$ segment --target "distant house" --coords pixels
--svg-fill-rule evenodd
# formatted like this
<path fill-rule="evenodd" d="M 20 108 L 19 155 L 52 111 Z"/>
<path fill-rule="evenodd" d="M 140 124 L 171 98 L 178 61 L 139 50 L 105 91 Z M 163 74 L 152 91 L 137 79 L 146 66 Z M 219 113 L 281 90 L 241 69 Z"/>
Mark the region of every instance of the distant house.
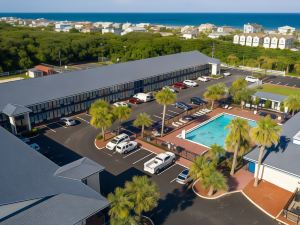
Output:
<path fill-rule="evenodd" d="M 284 49 L 289 49 L 293 47 L 294 39 L 294 37 L 293 36 L 285 35 L 275 34 L 271 34 L 273 35 L 269 35 L 265 37 L 264 38 L 263 47 L 266 48 L 270 48 L 277 49 L 275 48 Z"/>
<path fill-rule="evenodd" d="M 182 37 L 185 39 L 191 39 L 196 38 L 199 34 L 198 29 L 193 28 L 189 28 L 182 32 Z"/>
<path fill-rule="evenodd" d="M 120 35 L 122 31 L 123 30 L 112 27 L 107 27 L 102 29 L 102 34 L 110 33 L 118 35 Z"/>
<path fill-rule="evenodd" d="M 216 39 L 221 37 L 222 36 L 227 36 L 231 34 L 227 32 L 213 32 L 209 34 L 208 37 L 212 39 Z"/>
<path fill-rule="evenodd" d="M 56 23 L 55 26 L 55 31 L 58 32 L 69 32 L 73 27 L 71 23 Z"/>
<path fill-rule="evenodd" d="M 284 35 L 288 35 L 293 34 L 296 30 L 296 28 L 289 26 L 282 26 L 284 27 L 279 27 L 278 30 L 279 33 Z"/>
<path fill-rule="evenodd" d="M 229 33 L 234 31 L 235 29 L 229 26 L 220 26 L 222 27 L 218 27 L 217 30 L 218 33 Z"/>
<path fill-rule="evenodd" d="M 200 32 L 215 31 L 216 31 L 217 27 L 213 24 L 207 23 L 206 24 L 202 24 L 198 27 L 198 31 Z"/>
<path fill-rule="evenodd" d="M 46 66 L 42 65 L 39 65 L 35 66 L 35 68 L 29 69 L 28 72 L 28 76 L 31 78 L 41 77 L 43 76 L 55 74 L 57 73 L 53 68 Z"/>
<path fill-rule="evenodd" d="M 244 33 L 248 34 L 249 33 L 259 33 L 263 32 L 263 27 L 260 25 L 256 24 L 252 24 L 248 23 L 249 24 L 245 24 L 244 27 Z"/>
<path fill-rule="evenodd" d="M 134 32 L 143 33 L 147 31 L 145 28 L 141 27 L 136 27 L 136 26 L 134 27 L 130 27 L 124 30 L 121 34 L 122 35 L 126 35 L 126 34 Z"/>

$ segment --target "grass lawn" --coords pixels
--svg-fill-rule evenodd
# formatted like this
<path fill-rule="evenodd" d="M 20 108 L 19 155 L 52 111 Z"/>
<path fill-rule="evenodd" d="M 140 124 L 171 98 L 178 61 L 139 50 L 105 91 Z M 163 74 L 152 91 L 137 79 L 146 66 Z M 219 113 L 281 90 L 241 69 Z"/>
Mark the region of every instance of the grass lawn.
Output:
<path fill-rule="evenodd" d="M 0 80 L 8 80 L 16 78 L 20 78 L 27 79 L 30 77 L 26 76 L 26 74 L 24 73 L 22 74 L 14 75 L 6 76 L 2 76 L 1 75 Z"/>
<path fill-rule="evenodd" d="M 277 94 L 289 96 L 290 95 L 300 95 L 300 89 L 298 88 L 286 87 L 278 85 L 267 84 L 263 84 L 263 88 L 259 90 L 266 92 Z"/>

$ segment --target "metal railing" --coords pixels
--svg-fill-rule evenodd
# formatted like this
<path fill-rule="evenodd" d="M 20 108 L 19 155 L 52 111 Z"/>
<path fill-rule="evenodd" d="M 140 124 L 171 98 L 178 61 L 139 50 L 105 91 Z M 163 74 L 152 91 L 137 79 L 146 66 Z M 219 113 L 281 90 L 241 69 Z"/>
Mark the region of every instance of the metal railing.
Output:
<path fill-rule="evenodd" d="M 159 148 L 160 148 L 166 151 L 168 151 L 172 152 L 176 155 L 191 161 L 195 161 L 193 160 L 199 155 L 184 148 L 180 146 L 176 146 L 175 144 L 161 140 L 157 138 L 150 136 L 146 136 L 143 138 L 140 139 Z"/>

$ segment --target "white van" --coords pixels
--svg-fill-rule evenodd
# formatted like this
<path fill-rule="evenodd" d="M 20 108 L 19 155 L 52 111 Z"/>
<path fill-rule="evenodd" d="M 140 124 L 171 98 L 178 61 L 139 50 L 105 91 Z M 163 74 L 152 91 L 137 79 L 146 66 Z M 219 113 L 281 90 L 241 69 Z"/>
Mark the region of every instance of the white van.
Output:
<path fill-rule="evenodd" d="M 259 79 L 255 77 L 251 76 L 246 76 L 245 80 L 248 82 L 255 83 L 259 82 Z"/>
<path fill-rule="evenodd" d="M 138 99 L 143 102 L 148 102 L 153 100 L 154 98 L 153 94 L 151 93 L 138 93 L 137 95 L 136 93 L 133 97 Z"/>
<path fill-rule="evenodd" d="M 130 141 L 130 137 L 126 134 L 121 134 L 115 137 L 109 142 L 106 144 L 106 148 L 110 150 L 114 150 L 117 145 L 121 143 L 126 141 Z"/>
<path fill-rule="evenodd" d="M 130 141 L 126 142 L 123 142 L 117 145 L 116 147 L 116 151 L 121 154 L 126 154 L 138 148 L 138 143 L 134 141 Z"/>

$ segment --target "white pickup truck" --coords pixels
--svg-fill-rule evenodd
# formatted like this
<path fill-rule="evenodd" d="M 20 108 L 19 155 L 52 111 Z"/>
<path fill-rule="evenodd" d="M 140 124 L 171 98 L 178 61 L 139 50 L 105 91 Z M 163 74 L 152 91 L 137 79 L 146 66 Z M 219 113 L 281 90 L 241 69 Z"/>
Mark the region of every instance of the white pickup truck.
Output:
<path fill-rule="evenodd" d="M 154 158 L 144 163 L 144 171 L 148 172 L 152 174 L 157 174 L 165 168 L 175 162 L 175 154 L 171 152 L 164 152 L 166 153 L 161 153 L 159 154 Z"/>

